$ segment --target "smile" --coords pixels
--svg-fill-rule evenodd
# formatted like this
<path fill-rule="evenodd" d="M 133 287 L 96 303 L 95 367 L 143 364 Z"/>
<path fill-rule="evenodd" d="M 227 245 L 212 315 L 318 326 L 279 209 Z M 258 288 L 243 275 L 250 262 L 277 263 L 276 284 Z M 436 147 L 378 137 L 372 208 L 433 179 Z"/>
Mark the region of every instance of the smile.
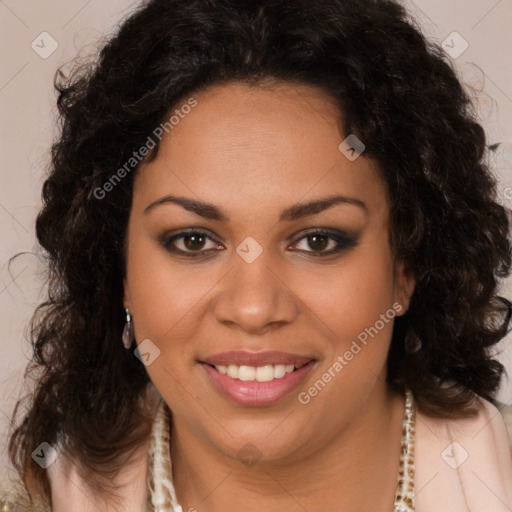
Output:
<path fill-rule="evenodd" d="M 271 405 L 281 400 L 295 391 L 302 383 L 306 376 L 316 364 L 316 360 L 312 360 L 298 368 L 293 365 L 284 365 L 280 364 L 259 366 L 213 365 L 203 362 L 199 363 L 204 369 L 213 387 L 223 395 L 238 404 L 251 407 Z"/>
<path fill-rule="evenodd" d="M 247 366 L 245 365 L 239 366 L 232 364 L 230 365 L 213 365 L 220 373 L 225 374 L 234 379 L 238 379 L 242 381 L 249 381 L 268 382 L 273 380 L 282 378 L 287 374 L 292 372 L 298 369 L 293 365 L 286 365 L 282 364 L 258 366 Z"/>

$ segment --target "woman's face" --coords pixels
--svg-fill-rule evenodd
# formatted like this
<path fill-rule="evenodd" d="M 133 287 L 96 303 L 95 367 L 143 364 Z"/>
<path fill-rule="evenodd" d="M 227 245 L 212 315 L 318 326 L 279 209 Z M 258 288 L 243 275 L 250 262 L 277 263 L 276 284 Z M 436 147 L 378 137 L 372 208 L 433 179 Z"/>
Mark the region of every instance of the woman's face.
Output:
<path fill-rule="evenodd" d="M 174 429 L 235 459 L 250 445 L 265 460 L 287 460 L 315 449 L 350 423 L 364 401 L 384 396 L 386 359 L 395 317 L 406 312 L 406 293 L 411 294 L 414 282 L 398 261 L 395 265 L 388 239 L 390 217 L 388 195 L 374 162 L 338 147 L 347 136 L 339 133 L 339 113 L 330 99 L 315 88 L 285 84 L 263 88 L 234 83 L 215 87 L 194 95 L 189 108 L 182 108 L 168 133 L 164 132 L 156 160 L 140 166 L 134 183 L 133 202 L 129 220 L 124 304 L 133 316 L 137 344 L 142 342 L 149 376 L 173 412 Z M 269 364 L 301 366 L 310 361 L 302 370 L 281 375 L 292 368 L 274 367 Z M 218 366 L 233 365 L 226 375 L 204 361 L 216 362 Z M 230 351 L 243 351 L 250 359 L 234 353 L 213 361 L 215 355 Z M 336 196 L 346 198 L 326 205 L 321 201 Z M 269 351 L 283 352 L 289 355 L 264 354 Z M 182 199 L 174 202 L 166 195 Z"/>

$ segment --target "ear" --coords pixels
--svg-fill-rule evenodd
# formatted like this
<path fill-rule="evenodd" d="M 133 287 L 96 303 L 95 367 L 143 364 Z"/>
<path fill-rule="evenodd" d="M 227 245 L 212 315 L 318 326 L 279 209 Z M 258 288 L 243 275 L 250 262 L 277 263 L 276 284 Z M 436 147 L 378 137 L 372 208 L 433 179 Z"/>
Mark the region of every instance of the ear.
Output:
<path fill-rule="evenodd" d="M 123 306 L 126 310 L 127 307 L 130 311 L 131 309 L 131 296 L 129 287 L 128 282 L 126 277 L 124 277 L 123 280 L 123 287 L 124 291 L 123 300 Z"/>
<path fill-rule="evenodd" d="M 405 314 L 409 308 L 410 301 L 415 289 L 416 283 L 416 279 L 406 264 L 401 260 L 395 260 L 394 267 L 394 300 L 400 304 L 401 308 L 395 316 L 401 316 Z"/>

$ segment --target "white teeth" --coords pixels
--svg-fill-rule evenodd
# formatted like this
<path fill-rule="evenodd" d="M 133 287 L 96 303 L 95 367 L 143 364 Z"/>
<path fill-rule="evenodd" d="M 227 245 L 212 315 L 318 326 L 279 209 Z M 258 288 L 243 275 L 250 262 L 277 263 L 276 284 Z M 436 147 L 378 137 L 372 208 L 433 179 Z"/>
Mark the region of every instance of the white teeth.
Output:
<path fill-rule="evenodd" d="M 238 370 L 238 379 L 244 381 L 251 381 L 255 380 L 256 376 L 256 368 L 251 366 L 240 366 Z"/>
<path fill-rule="evenodd" d="M 225 374 L 232 378 L 244 381 L 252 381 L 265 382 L 284 377 L 286 374 L 294 371 L 295 367 L 294 365 L 287 365 L 280 364 L 276 365 L 268 365 L 257 367 L 250 366 L 224 365 L 214 366 L 220 373 Z"/>

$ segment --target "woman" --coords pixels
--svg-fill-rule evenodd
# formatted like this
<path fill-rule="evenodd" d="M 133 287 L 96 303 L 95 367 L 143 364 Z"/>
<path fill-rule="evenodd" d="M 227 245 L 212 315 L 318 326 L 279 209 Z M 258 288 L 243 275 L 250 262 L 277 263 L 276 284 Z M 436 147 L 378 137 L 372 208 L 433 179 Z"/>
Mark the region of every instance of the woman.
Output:
<path fill-rule="evenodd" d="M 52 167 L 43 188 L 43 207 L 35 226 L 50 267 L 50 293 L 33 321 L 34 368 L 43 368 L 27 414 L 10 439 L 9 453 L 24 482 L 4 491 L 8 510 L 237 511 L 252 510 L 506 511 L 512 507 L 512 456 L 505 424 L 494 398 L 504 369 L 490 351 L 507 334 L 511 303 L 497 295 L 498 279 L 509 275 L 511 260 L 508 213 L 497 201 L 495 180 L 486 164 L 486 140 L 468 97 L 439 47 L 428 44 L 401 7 L 393 1 L 266 1 L 152 0 L 126 20 L 101 52 L 97 63 L 57 80 L 63 131 L 52 152 Z"/>

